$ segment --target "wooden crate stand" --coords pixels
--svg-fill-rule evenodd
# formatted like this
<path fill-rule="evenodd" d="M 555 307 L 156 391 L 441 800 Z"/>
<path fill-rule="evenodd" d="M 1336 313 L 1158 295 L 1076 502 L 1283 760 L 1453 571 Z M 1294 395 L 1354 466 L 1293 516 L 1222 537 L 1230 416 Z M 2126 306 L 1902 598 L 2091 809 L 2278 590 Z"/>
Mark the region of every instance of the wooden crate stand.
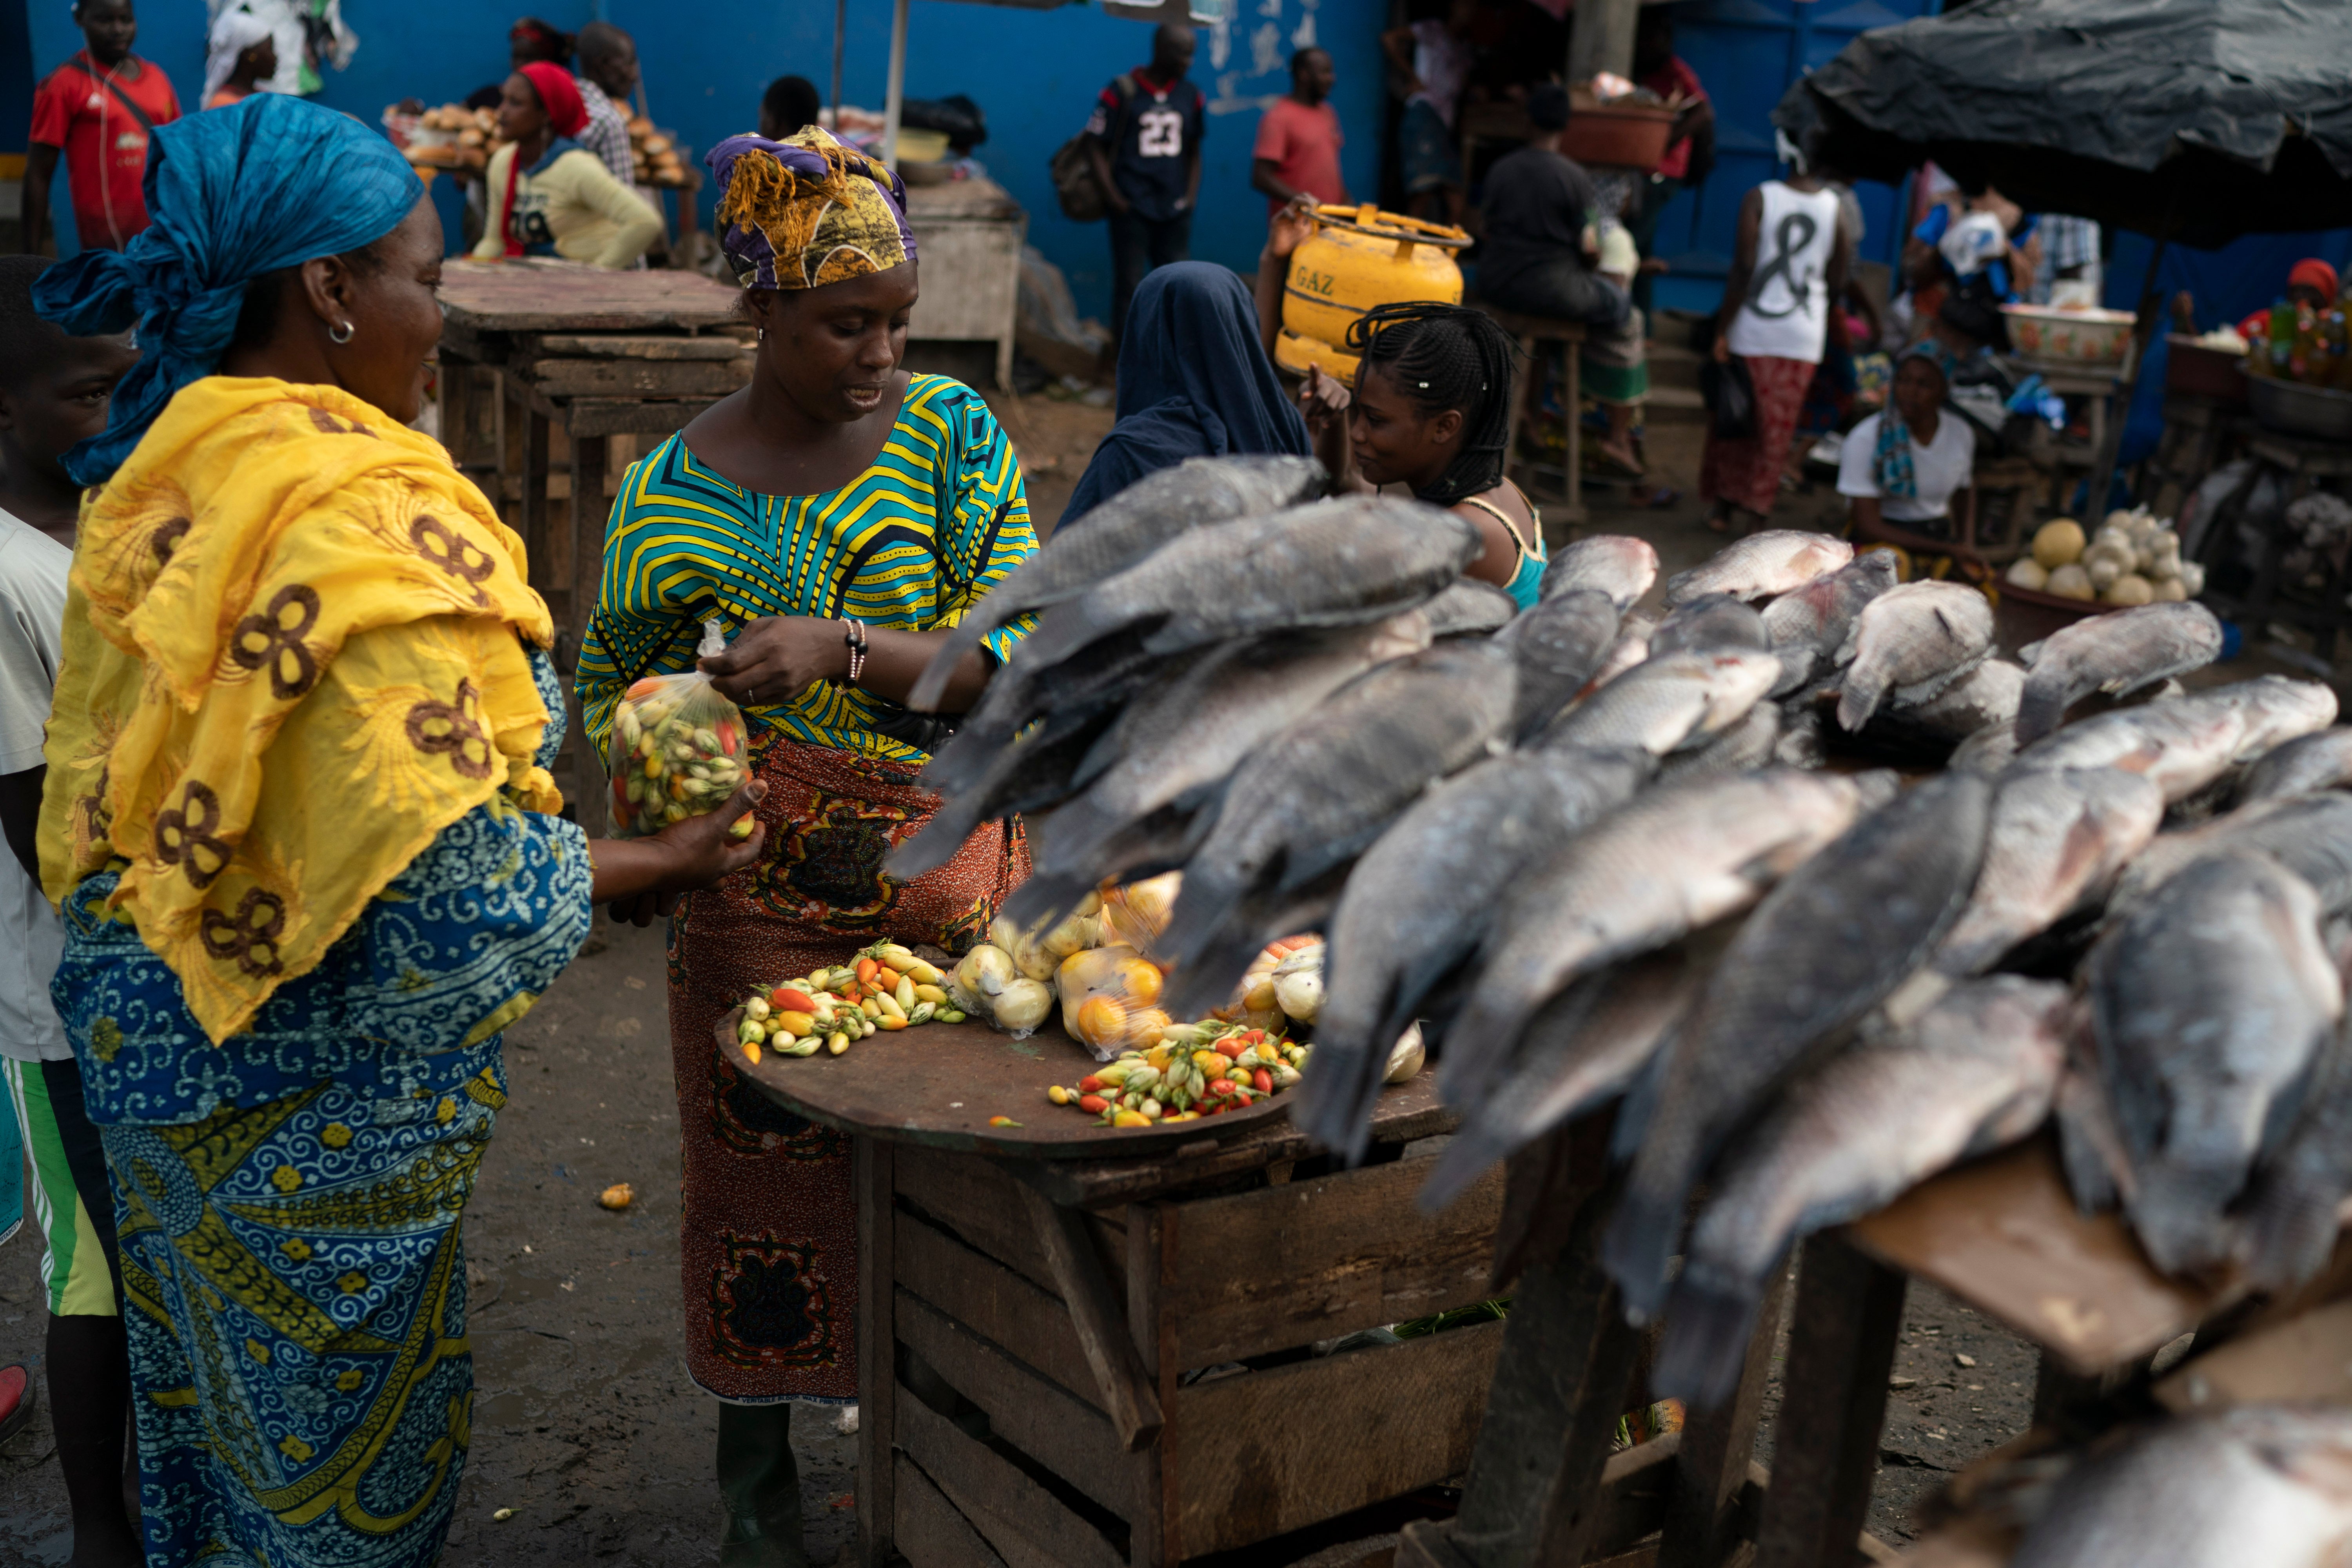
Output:
<path fill-rule="evenodd" d="M 1286 1160 L 1206 1192 L 1165 1191 L 1090 1209 L 1065 1207 L 986 1157 L 863 1142 L 870 1204 L 868 1245 L 887 1247 L 888 1307 L 878 1323 L 869 1299 L 865 1354 L 891 1344 L 895 1377 L 867 1367 L 861 1435 L 861 1562 L 882 1563 L 892 1545 L 918 1568 L 1162 1565 L 1269 1540 L 1460 1475 L 1467 1465 L 1503 1331 L 1500 1321 L 1317 1358 L 1314 1342 L 1470 1304 L 1486 1297 L 1503 1182 L 1496 1172 L 1441 1215 L 1424 1216 L 1413 1204 L 1428 1163 L 1410 1158 L 1293 1182 Z M 1252 1360 L 1257 1369 L 1187 1381 L 1186 1373 Z M 878 1290 L 883 1271 L 869 1267 L 866 1293 Z"/>

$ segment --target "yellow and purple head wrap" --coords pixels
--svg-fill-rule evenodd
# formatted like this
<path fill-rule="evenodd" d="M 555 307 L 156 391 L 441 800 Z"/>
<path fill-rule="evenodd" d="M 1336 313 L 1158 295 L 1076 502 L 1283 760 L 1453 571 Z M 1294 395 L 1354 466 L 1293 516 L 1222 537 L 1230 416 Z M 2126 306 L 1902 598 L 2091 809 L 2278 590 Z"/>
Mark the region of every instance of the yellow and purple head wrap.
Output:
<path fill-rule="evenodd" d="M 706 156 L 720 191 L 716 216 L 722 248 L 745 288 L 777 289 L 812 289 L 877 272 L 916 260 L 916 244 L 905 216 L 905 188 L 894 172 L 812 125 L 781 142 L 745 133 L 722 141 Z"/>

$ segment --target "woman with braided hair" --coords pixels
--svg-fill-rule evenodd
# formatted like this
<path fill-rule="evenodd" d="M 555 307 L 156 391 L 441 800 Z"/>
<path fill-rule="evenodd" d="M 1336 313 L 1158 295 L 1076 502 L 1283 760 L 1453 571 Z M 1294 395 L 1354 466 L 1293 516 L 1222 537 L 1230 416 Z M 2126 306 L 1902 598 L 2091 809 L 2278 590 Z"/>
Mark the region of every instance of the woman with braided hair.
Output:
<path fill-rule="evenodd" d="M 1538 511 L 1505 475 L 1516 343 L 1489 316 L 1467 307 L 1420 300 L 1374 307 L 1350 325 L 1346 343 L 1360 361 L 1352 389 L 1311 368 L 1299 394 L 1300 407 L 1318 439 L 1344 419 L 1347 457 L 1333 487 L 1340 492 L 1404 486 L 1418 499 L 1452 510 L 1476 524 L 1487 547 L 1467 574 L 1506 588 L 1524 610 L 1537 604 L 1546 560 Z"/>

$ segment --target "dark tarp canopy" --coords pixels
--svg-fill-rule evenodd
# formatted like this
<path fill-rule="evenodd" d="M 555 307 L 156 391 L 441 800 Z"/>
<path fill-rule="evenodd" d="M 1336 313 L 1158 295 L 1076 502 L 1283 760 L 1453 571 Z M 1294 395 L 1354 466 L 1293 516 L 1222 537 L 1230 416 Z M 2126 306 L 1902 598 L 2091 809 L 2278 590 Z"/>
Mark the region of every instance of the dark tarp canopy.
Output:
<path fill-rule="evenodd" d="M 1842 174 L 1894 182 L 1928 158 L 1971 189 L 1989 183 L 2029 210 L 2068 213 L 2197 247 L 2217 247 L 2245 233 L 2322 230 L 2352 223 L 2352 0 L 1984 0 L 1963 10 L 1866 33 L 1790 89 L 1773 117 L 1786 132 Z"/>

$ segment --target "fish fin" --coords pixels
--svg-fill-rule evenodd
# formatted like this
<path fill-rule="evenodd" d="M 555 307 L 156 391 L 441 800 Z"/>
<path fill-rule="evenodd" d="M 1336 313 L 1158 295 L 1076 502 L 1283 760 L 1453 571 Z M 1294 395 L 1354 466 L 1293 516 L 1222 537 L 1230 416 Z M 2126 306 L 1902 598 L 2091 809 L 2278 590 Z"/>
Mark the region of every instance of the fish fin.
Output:
<path fill-rule="evenodd" d="M 1507 1139 L 1492 1135 L 1475 1126 L 1463 1129 L 1448 1141 L 1431 1173 L 1416 1195 L 1416 1205 L 1422 1214 L 1434 1217 L 1460 1198 L 1491 1165 L 1513 1152 Z"/>
<path fill-rule="evenodd" d="M 906 706 L 918 712 L 934 712 L 958 665 L 971 649 L 980 646 L 986 636 L 1001 626 L 1009 607 L 992 595 L 975 605 L 959 625 L 946 629 L 942 642 L 908 692 Z"/>
<path fill-rule="evenodd" d="M 948 797 L 941 806 L 915 836 L 895 847 L 885 860 L 885 873 L 895 879 L 907 882 L 945 865 L 956 856 L 982 819 L 979 808 L 983 793 L 976 789 Z"/>
<path fill-rule="evenodd" d="M 2021 689 L 2019 708 L 2012 721 L 2019 746 L 2027 745 L 2055 730 L 2063 722 L 2067 706 L 2065 689 L 2056 681 L 2042 682 L 2037 676 L 2028 679 Z"/>
<path fill-rule="evenodd" d="M 2063 1169 L 2079 1212 L 2088 1216 L 2112 1208 L 2120 1202 L 2127 1180 L 2120 1140 L 2096 1079 L 2078 1067 L 2069 1067 L 2063 1077 L 2054 1102 Z"/>
<path fill-rule="evenodd" d="M 1638 1151 L 1663 1089 L 1664 1065 L 1673 1041 L 1669 1034 L 1626 1088 L 1612 1131 L 1611 1159 L 1618 1163 L 1629 1162 Z"/>
<path fill-rule="evenodd" d="M 1883 675 L 1859 681 L 1850 671 L 1840 696 L 1836 714 L 1839 725 L 1850 733 L 1860 731 L 1876 710 L 1885 693 L 1886 684 Z"/>
<path fill-rule="evenodd" d="M 2046 639 L 2035 641 L 2023 646 L 2017 650 L 2016 658 L 2021 665 L 2030 669 L 2036 662 L 2043 650 Z"/>
<path fill-rule="evenodd" d="M 1048 929 L 1081 901 L 1096 884 L 1088 878 L 1063 873 L 1036 873 L 1014 889 L 1003 905 L 1002 913 L 1022 930 Z"/>
<path fill-rule="evenodd" d="M 1651 1378 L 1651 1387 L 1657 1398 L 1680 1399 L 1696 1411 L 1718 1409 L 1737 1388 L 1746 1365 L 1760 1302 L 1759 1293 L 1699 1282 L 1685 1276 L 1673 1289 Z"/>

